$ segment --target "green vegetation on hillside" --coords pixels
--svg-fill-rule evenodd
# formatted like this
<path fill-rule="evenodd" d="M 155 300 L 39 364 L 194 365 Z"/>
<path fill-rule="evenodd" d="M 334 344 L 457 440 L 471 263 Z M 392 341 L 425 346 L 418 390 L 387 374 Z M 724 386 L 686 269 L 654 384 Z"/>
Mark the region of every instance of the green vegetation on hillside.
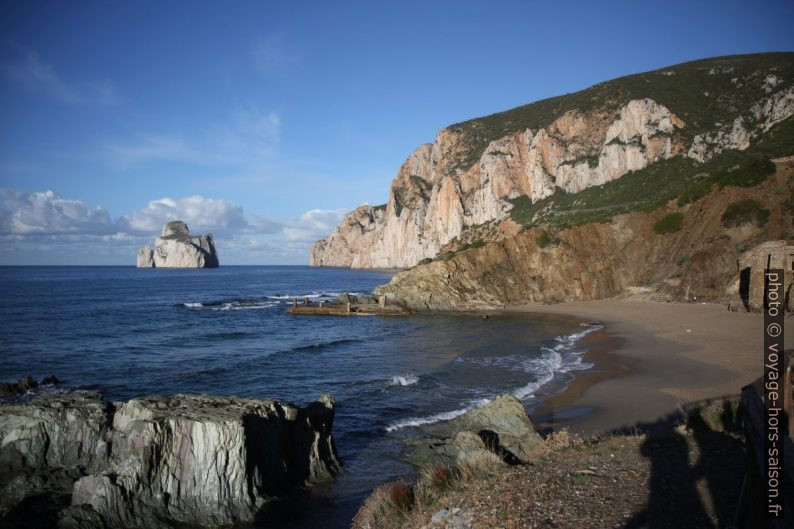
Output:
<path fill-rule="evenodd" d="M 688 203 L 692 203 L 706 195 L 711 191 L 715 184 L 721 188 L 730 186 L 743 187 L 750 187 L 758 185 L 765 181 L 767 177 L 775 172 L 775 164 L 768 159 L 751 157 L 744 160 L 737 165 L 724 170 L 719 170 L 709 175 L 697 175 L 692 179 L 696 181 L 681 192 L 678 201 L 678 207 L 683 206 Z"/>
<path fill-rule="evenodd" d="M 680 231 L 683 221 L 683 214 L 679 212 L 674 212 L 663 217 L 653 225 L 654 233 L 661 234 L 666 234 Z"/>
<path fill-rule="evenodd" d="M 555 246 L 561 242 L 559 238 L 544 231 L 536 240 L 536 243 L 539 248 L 545 248 Z"/>
<path fill-rule="evenodd" d="M 794 119 L 789 119 L 775 126 L 745 151 L 726 151 L 701 164 L 692 159 L 680 156 L 657 162 L 641 170 L 630 172 L 619 179 L 602 185 L 588 188 L 574 194 L 557 189 L 556 193 L 534 203 L 525 195 L 509 200 L 514 206 L 510 213 L 512 220 L 526 227 L 537 226 L 547 224 L 562 227 L 592 222 L 607 222 L 617 215 L 638 210 L 651 211 L 678 197 L 679 205 L 693 202 L 709 193 L 714 186 L 753 186 L 762 183 L 774 170 L 774 165 L 768 158 L 794 154 Z"/>
<path fill-rule="evenodd" d="M 721 219 L 722 223 L 725 227 L 734 227 L 750 223 L 754 223 L 759 227 L 763 227 L 769 219 L 770 211 L 762 206 L 757 200 L 751 199 L 745 199 L 730 204 L 727 208 Z"/>
<path fill-rule="evenodd" d="M 469 249 L 482 247 L 485 244 L 483 240 L 479 239 L 473 241 L 469 243 L 464 243 L 458 248 L 458 252 L 461 252 Z"/>
<path fill-rule="evenodd" d="M 763 54 L 721 57 L 691 62 L 654 71 L 624 77 L 601 83 L 576 93 L 558 96 L 502 112 L 452 125 L 448 129 L 461 135 L 462 142 L 467 147 L 460 160 L 452 169 L 466 170 L 479 160 L 490 142 L 527 129 L 535 130 L 548 125 L 570 110 L 613 112 L 632 99 L 650 98 L 667 107 L 687 124 L 679 133 L 685 140 L 689 140 L 697 134 L 714 129 L 716 123 L 730 123 L 738 112 L 745 112 L 764 95 L 763 84 L 768 72 L 773 69 L 778 77 L 790 80 L 794 75 L 794 53 L 769 53 Z"/>

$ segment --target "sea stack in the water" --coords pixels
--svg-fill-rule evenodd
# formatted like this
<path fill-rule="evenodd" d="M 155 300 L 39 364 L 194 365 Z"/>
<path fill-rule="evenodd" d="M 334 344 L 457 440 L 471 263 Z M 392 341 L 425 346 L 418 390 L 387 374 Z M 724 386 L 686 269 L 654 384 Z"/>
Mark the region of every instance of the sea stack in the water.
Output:
<path fill-rule="evenodd" d="M 154 246 L 146 245 L 139 249 L 137 259 L 137 267 L 152 268 L 212 268 L 220 266 L 212 235 L 191 235 L 185 222 L 178 220 L 166 223 L 163 227 L 162 235 L 156 239 Z"/>

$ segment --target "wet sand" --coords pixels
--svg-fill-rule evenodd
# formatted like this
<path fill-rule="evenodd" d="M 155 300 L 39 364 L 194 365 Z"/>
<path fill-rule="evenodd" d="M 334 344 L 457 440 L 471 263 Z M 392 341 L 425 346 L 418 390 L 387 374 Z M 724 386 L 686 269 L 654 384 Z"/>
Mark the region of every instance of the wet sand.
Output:
<path fill-rule="evenodd" d="M 606 300 L 571 302 L 554 305 L 533 304 L 509 308 L 507 312 L 516 312 L 571 315 L 586 321 L 599 321 L 606 326 L 590 345 L 585 360 L 594 364 L 594 369 L 579 373 L 564 393 L 548 400 L 544 406 L 532 412 L 533 419 L 539 426 L 554 429 L 564 426 L 575 432 L 590 433 L 619 429 L 639 423 L 651 423 L 677 410 L 681 404 L 706 399 L 737 395 L 742 387 L 763 375 L 763 315 L 729 312 L 722 304 L 666 303 L 637 298 L 614 298 Z M 786 317 L 785 330 L 787 348 L 794 337 L 794 319 Z"/>

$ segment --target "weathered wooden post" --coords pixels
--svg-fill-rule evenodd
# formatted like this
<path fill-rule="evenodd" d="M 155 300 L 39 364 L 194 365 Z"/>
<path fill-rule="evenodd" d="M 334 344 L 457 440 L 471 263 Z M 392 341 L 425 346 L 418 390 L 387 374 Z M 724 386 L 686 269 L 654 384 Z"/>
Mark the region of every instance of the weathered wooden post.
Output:
<path fill-rule="evenodd" d="M 379 307 L 381 308 L 385 308 L 386 304 L 386 297 L 385 295 L 381 295 L 380 297 L 379 295 Z"/>
<path fill-rule="evenodd" d="M 293 307 L 297 307 L 298 301 L 297 303 L 297 298 L 293 298 L 292 303 Z"/>
<path fill-rule="evenodd" d="M 351 305 L 348 301 L 348 303 L 346 303 L 346 314 L 350 314 L 351 310 Z"/>

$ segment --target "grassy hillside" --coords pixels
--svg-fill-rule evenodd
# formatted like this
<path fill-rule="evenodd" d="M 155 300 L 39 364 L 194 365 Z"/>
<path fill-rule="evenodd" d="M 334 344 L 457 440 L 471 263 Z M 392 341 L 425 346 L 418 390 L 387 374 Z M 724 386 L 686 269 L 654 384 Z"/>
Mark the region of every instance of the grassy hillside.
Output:
<path fill-rule="evenodd" d="M 579 92 L 551 98 L 506 111 L 452 125 L 448 128 L 460 134 L 467 150 L 453 169 L 467 169 L 477 162 L 491 141 L 529 128 L 534 129 L 546 126 L 568 111 L 578 109 L 582 111 L 599 110 L 607 112 L 614 111 L 632 99 L 650 98 L 664 105 L 686 122 L 687 127 L 678 133 L 687 141 L 697 134 L 714 128 L 714 123 L 732 121 L 738 112 L 744 112 L 763 95 L 764 80 L 770 71 L 790 82 L 794 74 L 794 53 L 770 53 L 752 55 L 730 56 L 700 60 L 604 82 Z"/>

